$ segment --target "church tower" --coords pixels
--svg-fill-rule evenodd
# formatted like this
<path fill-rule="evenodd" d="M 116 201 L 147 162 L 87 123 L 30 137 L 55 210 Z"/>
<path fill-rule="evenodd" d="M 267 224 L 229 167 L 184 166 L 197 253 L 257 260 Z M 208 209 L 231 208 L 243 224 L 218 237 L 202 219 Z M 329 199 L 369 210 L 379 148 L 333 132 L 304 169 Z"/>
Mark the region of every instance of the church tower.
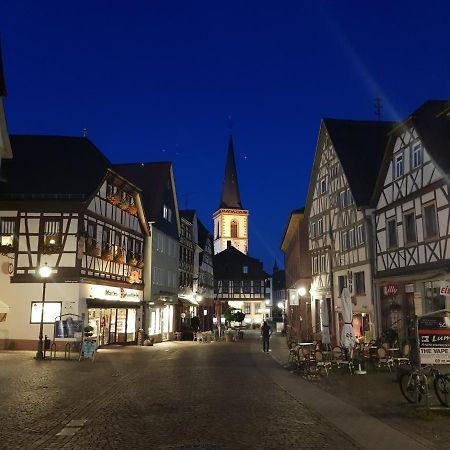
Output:
<path fill-rule="evenodd" d="M 248 210 L 243 209 L 241 202 L 235 161 L 233 141 L 231 134 L 229 139 L 226 165 L 221 198 L 219 209 L 213 214 L 214 226 L 214 254 L 220 253 L 228 247 L 229 243 L 244 254 L 248 254 Z"/>

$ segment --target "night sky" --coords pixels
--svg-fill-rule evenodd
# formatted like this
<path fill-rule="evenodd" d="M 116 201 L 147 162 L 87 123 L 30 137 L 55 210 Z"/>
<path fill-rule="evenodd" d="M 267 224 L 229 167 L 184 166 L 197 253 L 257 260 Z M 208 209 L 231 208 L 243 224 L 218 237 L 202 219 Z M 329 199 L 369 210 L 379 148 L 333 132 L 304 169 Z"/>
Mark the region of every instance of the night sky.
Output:
<path fill-rule="evenodd" d="M 242 203 L 249 211 L 249 253 L 263 261 L 266 270 L 271 271 L 275 259 L 283 266 L 283 257 L 279 247 L 290 211 L 304 205 L 321 117 L 375 119 L 374 98 L 379 95 L 383 100 L 382 119 L 400 120 L 429 98 L 450 98 L 450 1 L 444 1 L 246 1 L 73 1 L 2 0 L 0 10 L 0 32 L 8 94 L 5 106 L 10 133 L 71 135 L 80 136 L 86 126 L 89 138 L 114 162 L 173 160 L 179 208 L 195 208 L 204 224 L 212 230 L 212 213 L 218 208 L 225 164 L 230 114 Z"/>

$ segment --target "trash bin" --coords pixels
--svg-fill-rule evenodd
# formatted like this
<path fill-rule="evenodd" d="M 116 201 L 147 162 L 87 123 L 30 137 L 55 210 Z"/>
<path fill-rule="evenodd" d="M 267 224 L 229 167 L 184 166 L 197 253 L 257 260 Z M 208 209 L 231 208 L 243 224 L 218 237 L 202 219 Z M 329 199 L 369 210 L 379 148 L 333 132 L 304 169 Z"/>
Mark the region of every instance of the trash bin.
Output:
<path fill-rule="evenodd" d="M 44 342 L 44 348 L 45 350 L 49 350 L 51 346 L 51 340 L 46 336 L 48 335 L 45 335 Z"/>

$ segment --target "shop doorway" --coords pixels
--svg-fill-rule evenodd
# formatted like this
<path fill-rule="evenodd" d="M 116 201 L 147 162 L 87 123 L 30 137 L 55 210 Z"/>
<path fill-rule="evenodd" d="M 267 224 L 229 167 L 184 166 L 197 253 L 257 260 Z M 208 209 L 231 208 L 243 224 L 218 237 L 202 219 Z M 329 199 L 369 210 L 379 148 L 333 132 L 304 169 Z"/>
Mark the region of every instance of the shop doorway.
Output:
<path fill-rule="evenodd" d="M 121 344 L 134 343 L 136 339 L 136 316 L 137 310 L 132 308 L 88 308 L 89 324 L 93 329 L 93 335 L 98 337 L 100 347 L 101 346 L 113 344 Z"/>

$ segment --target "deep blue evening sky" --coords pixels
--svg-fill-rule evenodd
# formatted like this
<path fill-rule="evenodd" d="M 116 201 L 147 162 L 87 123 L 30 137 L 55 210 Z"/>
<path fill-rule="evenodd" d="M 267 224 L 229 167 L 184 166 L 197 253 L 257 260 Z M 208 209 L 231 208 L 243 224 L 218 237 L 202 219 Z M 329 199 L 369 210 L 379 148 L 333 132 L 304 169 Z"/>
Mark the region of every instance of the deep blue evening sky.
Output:
<path fill-rule="evenodd" d="M 0 31 L 8 96 L 4 101 L 10 133 L 80 135 L 86 126 L 89 138 L 114 162 L 173 160 L 179 206 L 196 209 L 205 225 L 212 229 L 212 212 L 218 208 L 225 163 L 228 131 L 228 116 L 232 115 L 235 152 L 243 206 L 249 209 L 250 254 L 263 260 L 266 269 L 270 272 L 275 258 L 283 265 L 280 243 L 290 211 L 304 205 L 321 116 L 374 120 L 373 98 L 379 95 L 383 100 L 383 119 L 401 119 L 429 98 L 450 98 L 450 5 L 449 1 L 271 1 L 112 1 L 39 1 L 3 0 L 0 9 Z"/>

